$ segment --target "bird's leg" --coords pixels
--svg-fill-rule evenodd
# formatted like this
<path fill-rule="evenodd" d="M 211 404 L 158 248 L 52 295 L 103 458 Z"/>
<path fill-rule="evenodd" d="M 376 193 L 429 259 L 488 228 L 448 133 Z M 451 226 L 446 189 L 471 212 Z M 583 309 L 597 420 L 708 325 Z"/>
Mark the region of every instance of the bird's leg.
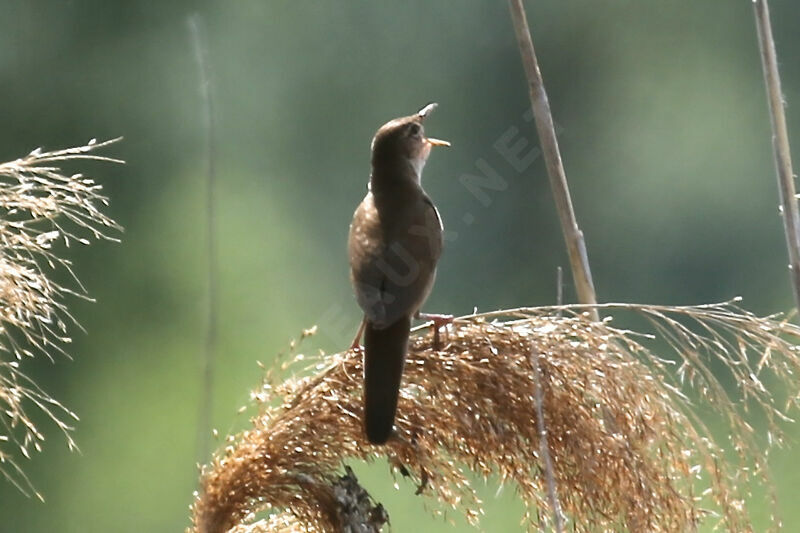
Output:
<path fill-rule="evenodd" d="M 349 351 L 358 351 L 362 349 L 360 342 L 366 325 L 366 315 L 362 320 L 358 329 L 355 337 L 348 350 Z"/>
<path fill-rule="evenodd" d="M 432 326 L 434 334 L 433 347 L 438 351 L 441 347 L 439 332 L 440 328 L 453 322 L 453 315 L 423 313 L 417 311 L 415 318 L 426 321 L 431 321 L 433 322 Z"/>

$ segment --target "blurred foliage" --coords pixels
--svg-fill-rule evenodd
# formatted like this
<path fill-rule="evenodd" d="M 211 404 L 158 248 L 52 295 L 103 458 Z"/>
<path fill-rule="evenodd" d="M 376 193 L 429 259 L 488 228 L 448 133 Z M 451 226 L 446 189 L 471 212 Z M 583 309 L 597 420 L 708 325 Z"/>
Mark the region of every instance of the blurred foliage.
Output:
<path fill-rule="evenodd" d="M 545 304 L 555 301 L 556 266 L 568 264 L 541 159 L 519 173 L 492 146 L 511 127 L 535 145 L 534 125 L 524 120 L 527 90 L 504 2 L 408 3 L 138 2 L 3 0 L 0 4 L 0 85 L 3 89 L 0 161 L 11 160 L 38 146 L 52 148 L 123 135 L 111 154 L 129 162 L 122 168 L 94 168 L 112 201 L 111 213 L 126 229 L 122 246 L 103 245 L 74 254 L 75 268 L 98 303 L 73 302 L 72 311 L 89 332 L 70 349 L 76 361 L 32 361 L 26 372 L 81 417 L 75 438 L 83 453 L 73 455 L 55 438 L 25 469 L 48 503 L 26 499 L 8 484 L 0 484 L 0 531 L 181 531 L 188 523 L 188 506 L 196 483 L 195 448 L 205 304 L 204 137 L 198 76 L 187 28 L 187 16 L 199 11 L 208 30 L 218 120 L 220 327 L 214 422 L 223 435 L 246 421 L 235 413 L 261 375 L 256 359 L 268 363 L 304 328 L 319 323 L 318 348 L 338 351 L 351 339 L 359 317 L 348 283 L 345 244 L 349 220 L 366 187 L 370 138 L 379 125 L 435 99 L 441 105 L 428 126 L 429 134 L 452 141 L 454 148 L 435 152 L 425 172 L 426 188 L 437 203 L 450 234 L 428 309 L 457 314 L 506 306 Z M 750 2 L 653 2 L 564 0 L 529 3 L 528 14 L 556 121 L 578 218 L 584 230 L 599 300 L 688 304 L 744 297 L 744 306 L 760 314 L 792 306 L 771 152 L 769 125 Z M 419 519 L 423 506 L 406 485 L 398 493 L 384 467 L 356 467 L 359 478 L 389 510 L 395 530 L 442 531 L 442 522 Z M 771 2 L 786 99 L 791 104 L 800 100 L 800 36 L 795 30 L 800 5 L 789 0 Z M 800 522 L 791 491 L 800 480 L 798 447 L 772 457 L 785 524 Z M 486 531 L 514 531 L 521 513 L 510 488 L 495 500 L 496 487 L 486 487 Z M 476 173 L 480 159 L 496 170 L 508 185 L 483 204 L 458 179 Z M 800 106 L 788 106 L 788 118 L 796 155 L 800 153 Z"/>

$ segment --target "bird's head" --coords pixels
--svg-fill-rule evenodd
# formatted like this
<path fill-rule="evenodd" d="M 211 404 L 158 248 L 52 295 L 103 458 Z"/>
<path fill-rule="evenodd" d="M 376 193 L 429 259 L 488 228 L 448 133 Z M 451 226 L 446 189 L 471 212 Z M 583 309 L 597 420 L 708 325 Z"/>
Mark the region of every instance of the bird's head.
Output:
<path fill-rule="evenodd" d="M 423 123 L 429 114 L 437 107 L 437 103 L 430 103 L 413 115 L 394 119 L 381 126 L 372 140 L 372 162 L 373 170 L 387 170 L 393 167 L 404 169 L 409 165 L 416 175 L 418 181 L 421 172 L 433 146 L 450 146 L 449 142 L 425 136 Z"/>

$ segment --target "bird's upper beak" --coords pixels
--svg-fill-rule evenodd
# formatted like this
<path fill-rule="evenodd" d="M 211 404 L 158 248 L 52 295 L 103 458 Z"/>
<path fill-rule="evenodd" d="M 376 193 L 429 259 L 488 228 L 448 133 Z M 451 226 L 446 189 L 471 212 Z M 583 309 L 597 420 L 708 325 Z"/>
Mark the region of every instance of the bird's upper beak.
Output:
<path fill-rule="evenodd" d="M 438 107 L 438 104 L 434 102 L 431 102 L 418 111 L 417 114 L 420 118 L 420 119 L 424 119 Z"/>

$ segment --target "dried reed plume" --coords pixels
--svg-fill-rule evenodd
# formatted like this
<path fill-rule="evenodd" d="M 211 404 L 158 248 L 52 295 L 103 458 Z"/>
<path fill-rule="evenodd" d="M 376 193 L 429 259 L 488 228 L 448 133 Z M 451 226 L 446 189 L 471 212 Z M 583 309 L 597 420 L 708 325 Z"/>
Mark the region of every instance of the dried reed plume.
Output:
<path fill-rule="evenodd" d="M 89 298 L 72 270 L 70 263 L 55 246 L 61 240 L 67 247 L 74 241 L 87 245 L 94 239 L 113 239 L 108 232 L 120 230 L 119 226 L 99 209 L 109 203 L 101 193 L 101 186 L 81 174 L 65 175 L 57 165 L 69 160 L 98 160 L 122 163 L 116 159 L 94 155 L 94 151 L 120 139 L 98 143 L 94 139 L 84 146 L 51 152 L 34 151 L 24 158 L 0 164 L 0 412 L 0 474 L 27 494 L 35 492 L 15 457 L 18 452 L 28 459 L 33 451 L 40 451 L 45 437 L 33 421 L 31 410 L 40 410 L 55 423 L 64 435 L 70 448 L 76 448 L 71 435 L 70 419 L 77 419 L 76 415 L 52 398 L 21 372 L 20 365 L 25 358 L 43 355 L 52 360 L 55 353 L 65 354 L 63 344 L 70 342 L 68 324 L 77 325 L 64 303 L 66 294 Z M 62 277 L 64 272 L 69 278 L 65 284 L 53 280 Z"/>
<path fill-rule="evenodd" d="M 684 307 L 617 304 L 600 305 L 604 313 L 632 312 L 650 322 L 657 336 L 612 327 L 610 321 L 592 322 L 584 305 L 506 310 L 457 318 L 442 350 L 434 350 L 429 336 L 412 336 L 396 423 L 397 434 L 386 446 L 370 447 L 362 434 L 361 355 L 352 351 L 319 357 L 306 374 L 275 385 L 269 372 L 262 386 L 252 394 L 260 413 L 252 419 L 252 428 L 232 437 L 201 474 L 201 486 L 193 506 L 193 531 L 200 533 L 282 531 L 378 531 L 381 525 L 347 528 L 342 517 L 342 504 L 334 488 L 345 459 L 372 460 L 385 455 L 395 471 L 414 477 L 419 493 L 434 501 L 433 512 L 441 515 L 448 506 L 462 511 L 469 522 L 477 526 L 482 506 L 469 483 L 469 471 L 513 483 L 527 508 L 525 520 L 530 530 L 553 523 L 536 418 L 536 388 L 541 384 L 546 433 L 560 505 L 570 531 L 692 531 L 701 523 L 716 523 L 729 531 L 752 531 L 746 505 L 752 487 L 762 482 L 769 491 L 765 449 L 781 440 L 780 422 L 797 402 L 795 377 L 800 368 L 797 340 L 800 329 L 777 315 L 761 318 L 731 303 Z M 729 423 L 727 444 L 715 439 L 696 411 L 708 404 Z M 762 417 L 756 430 L 743 419 L 747 409 Z M 787 399 L 768 389 L 793 391 Z M 298 356 L 295 365 L 308 365 L 308 359 Z M 257 522 L 257 512 L 274 513 Z"/>

